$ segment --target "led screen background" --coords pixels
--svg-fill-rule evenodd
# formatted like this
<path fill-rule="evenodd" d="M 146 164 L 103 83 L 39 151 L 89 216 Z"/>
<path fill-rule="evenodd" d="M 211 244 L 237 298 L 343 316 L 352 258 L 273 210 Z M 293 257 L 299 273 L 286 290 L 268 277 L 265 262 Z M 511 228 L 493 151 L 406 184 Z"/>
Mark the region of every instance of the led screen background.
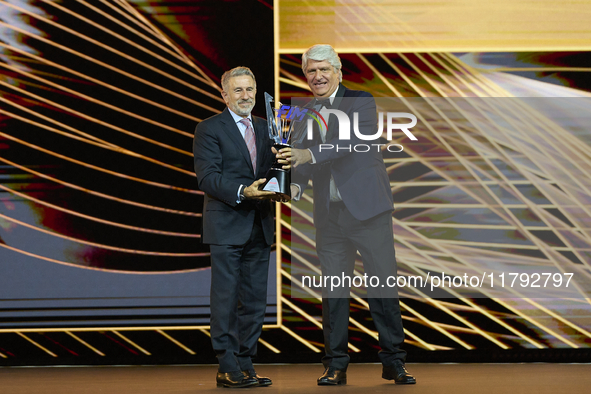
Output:
<path fill-rule="evenodd" d="M 401 104 L 396 112 L 412 112 L 419 118 L 416 143 L 401 133 L 392 142 L 405 146 L 400 154 L 383 151 L 396 207 L 393 217 L 399 275 L 411 275 L 481 273 L 487 269 L 506 271 L 521 266 L 534 271 L 576 272 L 578 286 L 567 296 L 557 297 L 555 291 L 537 292 L 532 299 L 522 290 L 495 293 L 479 292 L 465 299 L 449 291 L 434 299 L 418 291 L 404 290 L 401 302 L 407 343 L 424 350 L 469 349 L 577 349 L 590 347 L 591 327 L 589 291 L 591 282 L 589 169 L 591 136 L 586 119 L 589 109 L 589 52 L 591 33 L 585 19 L 591 10 L 587 2 L 569 6 L 553 2 L 430 1 L 418 3 L 401 2 L 341 1 L 300 2 L 279 0 L 276 49 L 277 81 L 282 101 L 311 96 L 301 69 L 301 54 L 310 44 L 325 43 L 333 45 L 343 61 L 343 81 L 347 87 L 372 92 L 381 112 L 380 101 L 394 96 Z M 304 267 L 319 274 L 314 249 L 311 196 L 304 196 L 304 201 L 284 210 L 289 252 L 283 266 L 292 286 L 298 287 L 289 268 Z M 351 330 L 376 336 L 367 320 L 367 302 L 356 296 L 351 316 Z M 302 299 L 311 321 L 320 319 L 319 300 L 308 293 Z M 478 109 L 476 118 L 460 112 L 449 103 L 454 102 Z M 362 344 L 362 335 L 350 338 L 350 350 Z"/>
<path fill-rule="evenodd" d="M 291 97 L 310 97 L 300 66 L 300 54 L 310 43 L 325 42 L 335 45 L 343 60 L 344 81 L 349 88 L 368 90 L 376 97 L 562 97 L 589 99 L 589 31 L 578 22 L 588 9 L 540 7 L 553 22 L 533 27 L 540 13 L 531 13 L 526 2 L 512 2 L 529 27 L 511 37 L 511 23 L 493 25 L 513 10 L 509 4 L 487 13 L 487 30 L 470 21 L 482 14 L 482 2 L 463 3 L 471 12 L 456 12 L 436 2 L 414 6 L 404 3 L 334 2 L 242 1 L 13 1 L 0 3 L 0 210 L 1 330 L 0 352 L 10 363 L 22 356 L 17 345 L 32 340 L 60 358 L 66 357 L 54 342 L 67 343 L 64 329 L 109 328 L 153 354 L 158 352 L 136 330 L 156 332 L 171 328 L 189 349 L 208 345 L 208 249 L 199 242 L 202 198 L 194 178 L 191 153 L 192 133 L 197 122 L 224 109 L 219 93 L 219 78 L 224 70 L 240 65 L 249 66 L 257 76 L 258 98 L 255 114 L 263 116 L 262 93 L 267 91 L 287 102 Z M 493 225 L 517 228 L 512 221 L 488 223 L 482 213 L 468 212 L 464 196 L 477 190 L 463 182 L 479 182 L 452 151 L 459 148 L 478 169 L 482 150 L 451 135 L 446 147 L 434 132 L 425 131 L 418 145 L 405 144 L 405 156 L 385 156 L 397 209 L 393 217 L 399 260 L 404 273 L 420 270 L 433 261 L 453 263 L 459 252 L 467 260 L 479 252 L 491 260 L 500 254 L 516 260 L 540 258 L 540 250 L 509 245 L 485 245 L 492 240 L 477 234 Z M 430 300 L 405 294 L 403 311 L 408 347 L 414 351 L 455 350 L 588 349 L 591 324 L 588 298 L 528 302 L 520 298 L 498 301 L 488 299 Z M 290 265 L 295 243 L 311 247 L 290 231 L 290 206 L 283 206 L 280 218 L 280 283 L 269 287 L 268 329 L 263 334 L 262 354 L 283 356 L 295 349 L 302 354 L 322 352 L 319 302 L 290 298 Z M 377 338 L 363 298 L 353 301 L 350 346 L 354 358 L 375 353 Z M 531 205 L 548 215 L 543 232 L 574 231 L 559 204 L 571 205 L 572 197 L 543 202 L 529 198 L 545 196 L 543 189 L 533 194 L 511 195 L 514 204 Z M 584 242 L 574 246 L 543 236 L 539 239 L 561 260 L 580 265 L 589 277 L 588 224 L 578 226 Z M 588 166 L 590 133 L 584 127 L 575 137 L 562 130 L 581 160 L 563 154 L 561 165 Z M 481 209 L 486 209 L 493 189 L 501 193 L 512 188 L 494 178 L 483 178 Z M 92 345 L 105 338 L 67 331 Z M 194 362 L 211 361 L 210 357 L 182 350 Z M 587 214 L 589 192 L 575 195 Z M 404 242 L 418 243 L 430 253 L 412 252 Z M 542 185 L 564 186 L 557 176 Z M 433 39 L 439 25 L 449 30 Z M 56 329 L 47 339 L 39 330 Z M 278 274 L 274 267 L 269 276 L 274 282 Z M 587 178 L 576 172 L 586 189 Z M 516 151 L 527 157 L 534 151 Z M 354 32 L 357 42 L 346 39 Z M 457 231 L 451 240 L 449 227 Z"/>
<path fill-rule="evenodd" d="M 20 1 L 0 3 L 1 26 L 0 139 L 2 173 L 0 218 L 1 222 L 2 307 L 1 328 L 107 326 L 209 325 L 209 249 L 200 242 L 203 193 L 197 189 L 192 157 L 193 130 L 200 120 L 221 112 L 226 107 L 220 95 L 219 79 L 224 70 L 245 63 L 257 63 L 251 68 L 260 76 L 259 88 L 268 90 L 273 76 L 262 71 L 272 66 L 272 38 L 268 38 L 267 50 L 254 54 L 246 49 L 211 57 L 211 48 L 227 46 L 228 38 L 191 31 L 192 40 L 184 42 L 159 21 L 127 2 Z M 264 12 L 271 27 L 272 11 L 262 3 L 244 5 L 229 3 L 226 14 L 227 34 L 236 34 L 232 27 L 245 15 Z M 210 20 L 199 25 L 212 31 L 221 11 L 212 4 L 195 13 L 188 4 L 174 9 L 181 21 L 184 13 Z M 276 286 L 269 286 L 269 321 L 275 321 Z"/>

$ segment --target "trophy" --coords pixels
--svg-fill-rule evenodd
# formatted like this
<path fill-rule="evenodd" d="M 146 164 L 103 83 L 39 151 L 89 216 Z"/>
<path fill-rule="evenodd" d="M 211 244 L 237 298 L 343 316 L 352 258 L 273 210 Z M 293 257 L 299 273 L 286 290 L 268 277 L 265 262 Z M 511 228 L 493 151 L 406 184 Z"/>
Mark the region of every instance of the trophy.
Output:
<path fill-rule="evenodd" d="M 279 108 L 272 108 L 271 103 L 275 101 L 272 96 L 265 92 L 265 104 L 268 124 L 269 136 L 273 143 L 273 147 L 278 151 L 283 148 L 291 147 L 290 142 L 293 127 L 295 122 L 290 117 L 291 111 L 287 111 L 281 110 L 281 103 L 279 103 Z M 281 164 L 276 160 L 265 176 L 266 182 L 260 186 L 260 190 L 271 191 L 284 195 L 286 198 L 290 198 L 290 182 L 291 184 L 290 170 L 283 169 Z"/>

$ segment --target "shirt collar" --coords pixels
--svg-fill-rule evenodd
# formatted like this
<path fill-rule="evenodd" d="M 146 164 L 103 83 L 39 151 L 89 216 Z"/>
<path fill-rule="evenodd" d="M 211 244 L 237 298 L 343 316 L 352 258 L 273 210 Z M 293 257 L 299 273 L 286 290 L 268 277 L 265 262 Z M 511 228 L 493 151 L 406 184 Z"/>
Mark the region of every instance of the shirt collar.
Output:
<path fill-rule="evenodd" d="M 239 123 L 244 118 L 239 115 L 238 115 L 235 113 L 228 107 L 228 110 L 232 116 L 235 122 L 235 123 Z M 252 125 L 252 116 L 250 113 L 247 117 L 251 122 Z"/>
<path fill-rule="evenodd" d="M 340 86 L 327 98 L 315 98 L 316 102 L 323 101 L 321 102 L 325 102 L 324 100 L 328 99 L 331 105 L 332 105 L 336 96 Z"/>
<path fill-rule="evenodd" d="M 329 95 L 329 99 L 331 104 L 332 105 L 339 89 L 339 88 L 338 86 L 336 90 L 335 88 L 335 90 L 331 95 L 330 97 Z"/>
<path fill-rule="evenodd" d="M 329 100 L 330 105 L 332 105 L 339 89 L 339 87 L 337 87 L 337 89 L 327 98 L 315 98 L 315 103 L 326 103 L 326 100 Z"/>

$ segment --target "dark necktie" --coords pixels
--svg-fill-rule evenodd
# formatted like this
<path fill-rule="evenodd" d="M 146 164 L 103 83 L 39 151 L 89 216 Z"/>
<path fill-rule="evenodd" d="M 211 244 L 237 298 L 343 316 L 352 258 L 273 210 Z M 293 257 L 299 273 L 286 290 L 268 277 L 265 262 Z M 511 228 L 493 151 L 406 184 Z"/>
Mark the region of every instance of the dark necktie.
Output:
<path fill-rule="evenodd" d="M 327 109 L 331 109 L 331 105 L 330 98 L 326 98 L 322 99 L 316 99 L 316 107 L 318 111 L 321 111 L 324 106 Z M 320 128 L 320 134 L 322 139 L 322 143 L 326 141 L 326 135 L 327 131 L 323 124 Z M 328 121 L 328 116 L 326 119 L 327 123 Z"/>
<path fill-rule="evenodd" d="M 252 129 L 251 123 L 249 118 L 244 118 L 239 121 L 246 127 L 244 138 L 249 152 L 252 165 L 254 173 L 256 174 L 256 160 L 257 156 L 256 147 L 256 140 L 253 128 Z"/>
<path fill-rule="evenodd" d="M 317 99 L 317 104 L 320 104 L 320 110 L 322 107 L 326 107 L 327 109 L 331 109 L 331 106 L 330 99 L 328 98 L 324 99 Z"/>

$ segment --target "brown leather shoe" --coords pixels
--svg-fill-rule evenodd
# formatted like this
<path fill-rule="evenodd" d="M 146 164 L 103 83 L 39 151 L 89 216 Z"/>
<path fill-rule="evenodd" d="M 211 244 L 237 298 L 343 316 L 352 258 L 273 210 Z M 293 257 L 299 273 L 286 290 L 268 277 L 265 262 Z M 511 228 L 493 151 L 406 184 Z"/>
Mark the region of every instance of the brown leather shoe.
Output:
<path fill-rule="evenodd" d="M 241 372 L 247 377 L 256 379 L 258 382 L 258 386 L 268 386 L 272 385 L 272 381 L 270 378 L 266 377 L 262 377 L 258 375 L 254 369 L 250 369 L 252 370 L 246 370 Z"/>
<path fill-rule="evenodd" d="M 317 383 L 319 385 L 344 385 L 347 383 L 346 370 L 340 370 L 333 367 L 329 367 L 325 369 L 325 370 L 322 376 L 318 378 Z"/>
<path fill-rule="evenodd" d="M 393 365 L 389 366 L 383 366 L 382 378 L 388 380 L 394 380 L 396 384 L 416 384 L 416 378 L 407 371 L 403 362 L 399 360 L 395 360 Z"/>
<path fill-rule="evenodd" d="M 240 388 L 254 386 L 258 385 L 258 381 L 254 378 L 246 377 L 239 370 L 234 372 L 224 373 L 218 372 L 216 377 L 217 387 Z"/>

